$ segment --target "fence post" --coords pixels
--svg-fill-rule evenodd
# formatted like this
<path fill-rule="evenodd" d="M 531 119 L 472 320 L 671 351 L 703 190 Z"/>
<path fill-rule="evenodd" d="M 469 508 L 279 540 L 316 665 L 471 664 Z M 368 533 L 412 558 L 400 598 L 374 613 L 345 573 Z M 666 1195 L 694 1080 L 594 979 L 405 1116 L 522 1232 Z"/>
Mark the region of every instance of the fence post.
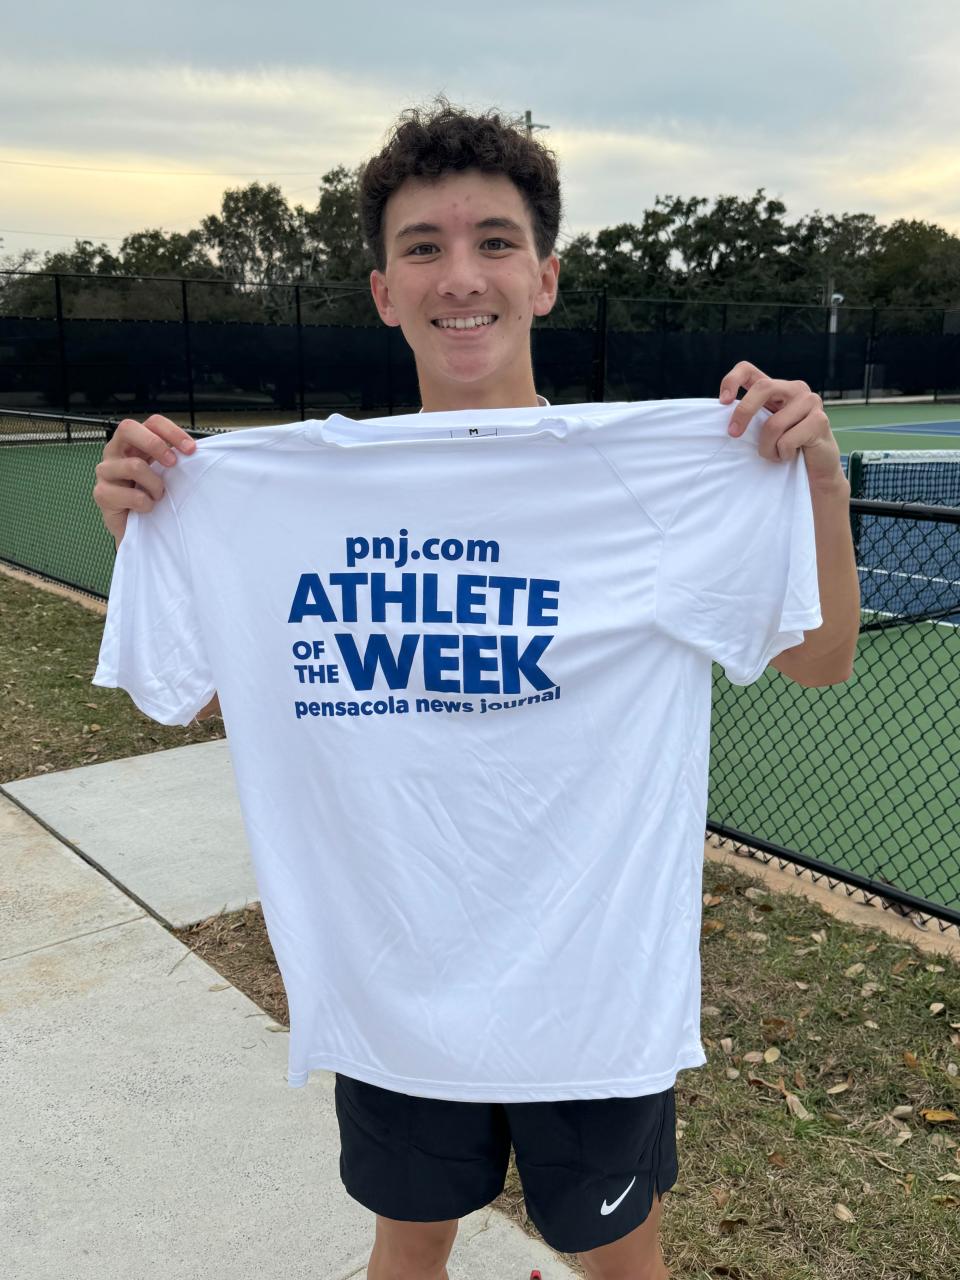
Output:
<path fill-rule="evenodd" d="M 941 325 L 937 343 L 935 358 L 935 374 L 934 403 L 938 402 L 939 391 L 943 364 L 942 356 L 945 345 L 944 340 L 946 333 L 946 308 L 941 311 Z"/>
<path fill-rule="evenodd" d="M 64 413 L 69 413 L 69 389 L 68 385 L 62 300 L 61 287 L 61 278 L 59 274 L 54 274 L 56 315 L 58 334 L 58 343 L 60 363 L 60 379 Z"/>
<path fill-rule="evenodd" d="M 864 388 L 865 392 L 865 404 L 869 406 L 872 381 L 873 355 L 876 332 L 877 308 L 873 307 L 871 311 L 871 323 L 867 343 L 867 352 L 865 368 Z"/>
<path fill-rule="evenodd" d="M 597 294 L 597 301 L 593 371 L 593 401 L 600 402 L 605 400 L 607 365 L 607 351 L 608 293 L 607 286 L 605 283 Z"/>
<path fill-rule="evenodd" d="M 823 357 L 821 367 L 821 382 L 820 393 L 821 399 L 826 399 L 826 385 L 828 374 L 828 368 L 831 338 L 830 329 L 830 306 L 824 307 L 825 313 L 825 327 L 823 333 Z"/>
<path fill-rule="evenodd" d="M 195 429 L 195 413 L 192 358 L 189 330 L 189 320 L 187 296 L 187 278 L 181 278 L 182 313 L 184 333 L 186 368 L 187 372 L 189 407 L 191 428 Z"/>
<path fill-rule="evenodd" d="M 301 317 L 301 304 L 300 285 L 295 284 L 296 317 L 298 371 L 299 409 L 300 421 L 305 421 L 305 402 L 304 379 L 303 344 Z"/>

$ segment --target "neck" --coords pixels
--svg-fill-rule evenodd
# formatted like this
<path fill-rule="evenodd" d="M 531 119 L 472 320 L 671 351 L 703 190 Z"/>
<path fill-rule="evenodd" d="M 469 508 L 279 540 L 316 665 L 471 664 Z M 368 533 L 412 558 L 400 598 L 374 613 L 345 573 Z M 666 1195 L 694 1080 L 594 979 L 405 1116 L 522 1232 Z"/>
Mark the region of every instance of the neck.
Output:
<path fill-rule="evenodd" d="M 422 408 L 424 412 L 454 411 L 470 409 L 491 409 L 536 406 L 538 401 L 533 379 L 532 368 L 528 367 L 523 373 L 515 377 L 499 380 L 491 386 L 436 381 L 420 373 L 419 377 Z"/>

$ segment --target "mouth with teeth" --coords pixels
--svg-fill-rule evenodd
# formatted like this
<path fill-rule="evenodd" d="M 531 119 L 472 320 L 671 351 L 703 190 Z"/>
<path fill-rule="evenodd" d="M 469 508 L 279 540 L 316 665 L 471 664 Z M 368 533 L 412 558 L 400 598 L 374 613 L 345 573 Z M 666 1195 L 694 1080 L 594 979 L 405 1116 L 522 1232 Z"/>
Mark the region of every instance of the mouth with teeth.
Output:
<path fill-rule="evenodd" d="M 490 313 L 482 313 L 472 316 L 451 317 L 431 320 L 432 325 L 446 331 L 460 331 L 481 329 L 493 325 L 497 319 L 497 315 Z"/>

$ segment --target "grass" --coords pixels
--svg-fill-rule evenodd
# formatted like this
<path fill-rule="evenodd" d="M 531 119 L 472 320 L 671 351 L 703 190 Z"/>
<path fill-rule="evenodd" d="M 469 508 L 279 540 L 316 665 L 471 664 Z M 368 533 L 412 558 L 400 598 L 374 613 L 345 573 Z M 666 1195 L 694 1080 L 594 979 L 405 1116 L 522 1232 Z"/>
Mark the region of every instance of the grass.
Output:
<path fill-rule="evenodd" d="M 662 1242 L 673 1280 L 952 1280 L 960 1269 L 960 964 L 890 937 L 882 928 L 866 930 L 839 920 L 800 896 L 774 893 L 744 872 L 706 860 L 702 938 L 703 1040 L 710 1062 L 677 1078 L 679 1181 L 665 1199 Z M 0 749 L 0 777 L 3 781 L 219 738 L 224 730 L 218 719 L 193 728 L 161 727 L 143 716 L 123 693 L 92 687 L 103 619 L 81 606 L 0 574 L 0 680 L 4 692 L 5 729 Z M 258 905 L 174 931 L 179 939 L 283 1026 L 288 1026 L 285 993 Z M 496 1204 L 533 1236 L 512 1156 L 506 1185 Z"/>

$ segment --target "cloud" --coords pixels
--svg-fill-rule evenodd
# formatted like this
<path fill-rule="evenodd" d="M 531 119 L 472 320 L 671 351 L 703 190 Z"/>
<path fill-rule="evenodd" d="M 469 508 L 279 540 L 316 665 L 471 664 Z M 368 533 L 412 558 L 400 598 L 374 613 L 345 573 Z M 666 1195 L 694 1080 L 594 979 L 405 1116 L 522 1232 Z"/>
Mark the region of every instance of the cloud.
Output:
<path fill-rule="evenodd" d="M 640 218 L 658 194 L 749 196 L 760 186 L 786 202 L 790 219 L 812 212 L 873 212 L 884 221 L 900 216 L 930 219 L 960 233 L 959 163 L 941 139 L 960 130 L 960 100 L 953 89 L 960 52 L 960 33 L 944 0 L 913 0 L 909 10 L 878 0 L 866 25 L 859 7 L 809 0 L 800 11 L 739 0 L 720 6 L 701 0 L 676 0 L 670 9 L 607 0 L 602 21 L 583 28 L 581 6 L 570 0 L 533 0 L 522 11 L 495 5 L 481 13 L 456 9 L 439 21 L 426 8 L 371 5 L 325 9 L 276 0 L 267 15 L 260 4 L 214 0 L 200 7 L 172 0 L 161 29 L 146 33 L 142 11 L 93 1 L 82 10 L 58 3 L 42 38 L 30 11 L 14 11 L 7 34 L 19 57 L 0 59 L 0 110 L 10 126 L 0 158 L 132 170 L 159 169 L 164 175 L 94 173 L 0 165 L 5 187 L 3 226 L 69 234 L 67 239 L 3 233 L 3 249 L 67 247 L 76 234 L 97 240 L 151 227 L 185 231 L 219 208 L 223 190 L 259 180 L 278 183 L 291 203 L 313 204 L 320 175 L 339 163 L 353 166 L 377 150 L 399 110 L 443 91 L 468 106 L 532 111 L 551 128 L 539 136 L 558 153 L 566 195 L 566 235 Z"/>

